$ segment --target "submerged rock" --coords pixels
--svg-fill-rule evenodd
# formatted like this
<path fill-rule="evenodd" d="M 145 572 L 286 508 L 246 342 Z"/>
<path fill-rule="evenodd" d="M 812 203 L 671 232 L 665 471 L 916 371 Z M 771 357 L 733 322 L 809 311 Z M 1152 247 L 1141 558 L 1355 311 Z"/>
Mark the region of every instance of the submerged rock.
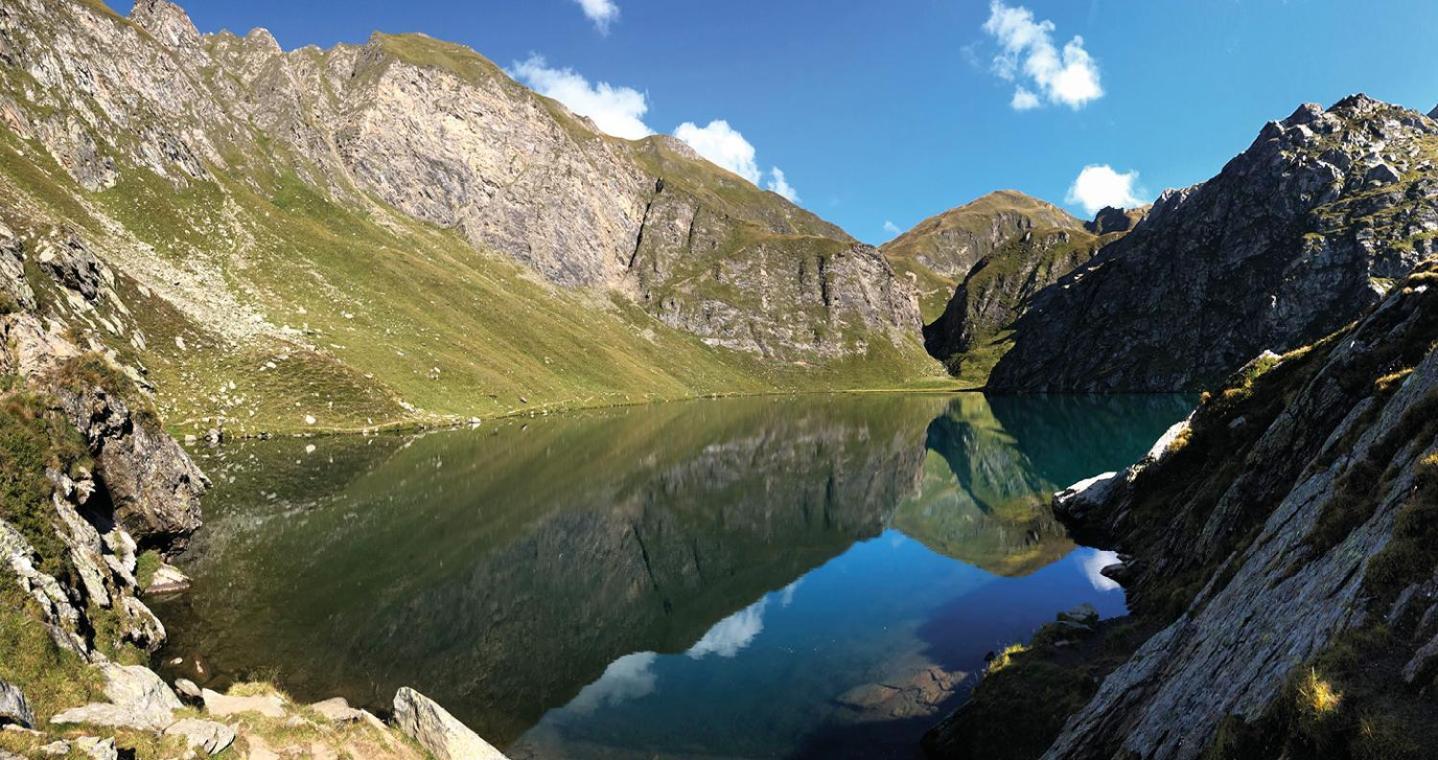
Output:
<path fill-rule="evenodd" d="M 179 593 L 189 589 L 191 585 L 191 579 L 177 568 L 165 562 L 156 570 L 149 584 L 144 590 L 145 595 L 162 595 Z"/>

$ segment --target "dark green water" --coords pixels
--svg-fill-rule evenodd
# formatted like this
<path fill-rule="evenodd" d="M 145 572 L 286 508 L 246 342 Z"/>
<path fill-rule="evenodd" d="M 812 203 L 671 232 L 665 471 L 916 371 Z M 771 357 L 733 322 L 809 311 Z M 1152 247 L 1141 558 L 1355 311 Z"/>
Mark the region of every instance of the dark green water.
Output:
<path fill-rule="evenodd" d="M 303 700 L 335 696 L 382 711 L 401 684 L 429 695 L 515 758 L 658 757 L 912 757 L 920 733 L 963 699 L 987 652 L 1025 637 L 1059 611 L 1089 601 L 1107 616 L 1123 613 L 1123 594 L 1096 571 L 1111 558 L 1071 543 L 1044 508 L 1051 490 L 1133 461 L 1190 406 L 1183 397 L 987 398 L 979 395 L 893 395 L 706 401 L 488 424 L 477 429 L 424 435 L 257 442 L 198 452 L 216 486 L 206 500 L 206 524 L 180 563 L 197 581 L 190 594 L 156 606 L 173 635 L 162 659 L 202 660 L 215 687 L 235 678 L 268 678 Z"/>

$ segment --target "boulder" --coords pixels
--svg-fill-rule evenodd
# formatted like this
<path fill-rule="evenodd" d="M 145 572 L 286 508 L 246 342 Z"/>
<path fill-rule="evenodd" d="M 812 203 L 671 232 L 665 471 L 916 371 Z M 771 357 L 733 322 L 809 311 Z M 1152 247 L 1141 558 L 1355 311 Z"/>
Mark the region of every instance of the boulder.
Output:
<path fill-rule="evenodd" d="M 85 724 L 161 731 L 173 722 L 173 711 L 184 707 L 179 699 L 158 675 L 144 666 L 121 666 L 107 663 L 99 666 L 106 681 L 104 692 L 109 702 L 91 704 L 63 711 L 50 719 L 53 724 Z"/>
<path fill-rule="evenodd" d="M 24 695 L 19 688 L 4 681 L 0 681 L 0 724 L 9 723 L 17 724 L 26 728 L 32 728 L 35 721 L 34 715 Z"/>
<path fill-rule="evenodd" d="M 409 687 L 400 687 L 394 698 L 394 721 L 400 730 L 418 743 L 438 760 L 503 760 L 504 755 L 485 741 L 436 703 Z"/>
<path fill-rule="evenodd" d="M 1405 683 L 1412 685 L 1417 681 L 1420 675 L 1430 675 L 1432 671 L 1432 665 L 1438 656 L 1438 636 L 1435 636 L 1418 649 L 1402 670 L 1402 676 Z"/>
<path fill-rule="evenodd" d="M 93 760 L 119 760 L 119 755 L 113 738 L 99 738 L 86 736 L 76 739 L 72 747 Z"/>
<path fill-rule="evenodd" d="M 1383 185 L 1398 182 L 1401 178 L 1401 174 L 1389 164 L 1380 162 L 1369 169 L 1365 176 L 1367 182 Z"/>
<path fill-rule="evenodd" d="M 1069 623 L 1088 628 L 1095 626 L 1099 621 L 1099 614 L 1092 604 L 1085 602 L 1065 612 L 1059 613 L 1056 619 L 1060 622 Z"/>
<path fill-rule="evenodd" d="M 115 521 L 142 544 L 179 547 L 201 523 L 199 497 L 208 486 L 208 480 L 174 439 L 168 436 L 152 416 L 134 413 L 125 400 L 116 395 L 116 389 L 94 386 L 86 388 L 55 388 L 54 392 L 67 416 L 85 438 L 97 463 L 97 475 L 106 485 L 113 504 Z"/>
<path fill-rule="evenodd" d="M 198 701 L 203 699 L 201 690 L 192 680 L 185 678 L 177 678 L 174 684 L 175 690 L 182 698 L 186 698 Z"/>
<path fill-rule="evenodd" d="M 360 720 L 364 715 L 363 711 L 351 707 L 343 697 L 337 697 L 310 705 L 311 709 L 325 719 L 332 722 L 348 722 Z"/>
<path fill-rule="evenodd" d="M 57 740 L 40 747 L 38 751 L 42 756 L 51 757 L 64 757 L 70 754 L 71 748 L 71 743 L 66 740 Z"/>
<path fill-rule="evenodd" d="M 236 737 L 235 731 L 228 726 L 212 721 L 190 718 L 178 721 L 164 730 L 164 736 L 182 736 L 190 749 L 200 750 L 210 755 L 217 755 L 232 745 Z"/>
<path fill-rule="evenodd" d="M 201 696 L 207 713 L 221 717 L 249 713 L 256 713 L 267 717 L 282 718 L 286 715 L 283 699 L 278 695 L 272 694 L 253 696 L 236 696 L 224 695 L 209 689 L 202 689 Z"/>

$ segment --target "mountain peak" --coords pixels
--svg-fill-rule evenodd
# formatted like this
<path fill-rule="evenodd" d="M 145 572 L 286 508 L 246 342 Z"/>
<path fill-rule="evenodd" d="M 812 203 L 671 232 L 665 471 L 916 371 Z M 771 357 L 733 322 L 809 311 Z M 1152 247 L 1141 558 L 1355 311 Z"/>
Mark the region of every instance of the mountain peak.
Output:
<path fill-rule="evenodd" d="M 1126 232 L 1132 229 L 1141 221 L 1148 211 L 1148 207 L 1142 207 L 1131 210 L 1109 206 L 1100 210 L 1092 221 L 1085 223 L 1085 227 L 1089 232 L 1101 235 L 1118 232 Z"/>
<path fill-rule="evenodd" d="M 245 39 L 249 43 L 258 45 L 277 53 L 283 51 L 277 40 L 269 30 L 262 27 L 255 27 L 246 34 Z"/>
<path fill-rule="evenodd" d="M 166 46 L 173 48 L 197 48 L 201 46 L 201 36 L 186 12 L 176 4 L 167 0 L 135 0 L 129 17 L 132 22 L 150 34 Z"/>

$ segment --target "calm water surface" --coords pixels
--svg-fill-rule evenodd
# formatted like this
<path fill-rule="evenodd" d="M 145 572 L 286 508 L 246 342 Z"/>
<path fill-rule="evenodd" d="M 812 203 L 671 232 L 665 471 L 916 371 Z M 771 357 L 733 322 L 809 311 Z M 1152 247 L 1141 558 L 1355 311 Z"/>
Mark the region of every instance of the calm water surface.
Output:
<path fill-rule="evenodd" d="M 214 687 L 241 678 L 273 679 L 301 700 L 335 696 L 382 711 L 399 685 L 417 687 L 515 758 L 645 758 L 912 757 L 921 732 L 963 700 L 988 652 L 1025 637 L 1060 611 L 1089 601 L 1107 617 L 1124 612 L 1123 593 L 1096 571 L 1112 558 L 1070 542 L 1044 506 L 1055 488 L 1132 462 L 1191 405 L 1184 397 L 996 398 L 965 394 L 706 401 L 499 423 L 438 434 L 255 442 L 199 453 L 215 485 L 205 504 L 207 522 L 180 563 L 197 581 L 191 593 L 156 606 L 173 635 L 162 659 L 183 657 L 186 676 L 201 662 Z"/>

